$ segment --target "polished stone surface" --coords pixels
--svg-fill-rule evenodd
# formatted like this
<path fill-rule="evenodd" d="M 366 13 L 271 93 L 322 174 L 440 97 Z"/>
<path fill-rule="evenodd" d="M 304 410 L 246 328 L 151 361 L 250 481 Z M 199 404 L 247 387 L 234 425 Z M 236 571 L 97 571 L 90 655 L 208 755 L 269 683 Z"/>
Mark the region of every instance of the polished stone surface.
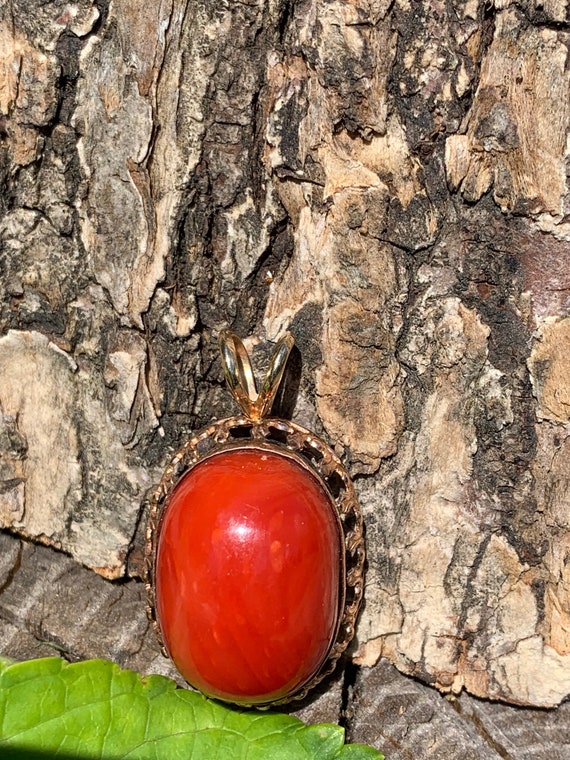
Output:
<path fill-rule="evenodd" d="M 156 606 L 165 644 L 175 664 L 187 681 L 209 695 L 239 703 L 265 703 L 295 692 L 311 678 L 326 658 L 336 627 L 339 603 L 340 528 L 329 497 L 314 475 L 285 455 L 256 449 L 242 449 L 217 454 L 195 466 L 176 487 L 160 524 L 156 570 Z"/>

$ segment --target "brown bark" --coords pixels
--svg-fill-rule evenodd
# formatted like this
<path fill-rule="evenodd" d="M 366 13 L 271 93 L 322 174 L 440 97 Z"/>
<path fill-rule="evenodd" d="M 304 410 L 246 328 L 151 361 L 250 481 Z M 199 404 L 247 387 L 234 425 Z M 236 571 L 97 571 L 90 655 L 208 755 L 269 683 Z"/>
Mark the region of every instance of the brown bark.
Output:
<path fill-rule="evenodd" d="M 190 0 L 167 0 L 144 7 L 129 0 L 42 3 L 4 0 L 0 13 L 0 111 L 2 115 L 0 227 L 0 521 L 13 532 L 56 546 L 109 579 L 140 572 L 141 502 L 174 449 L 195 429 L 232 411 L 216 357 L 216 333 L 227 323 L 239 334 L 274 340 L 288 327 L 294 333 L 305 364 L 295 418 L 337 444 L 357 481 L 368 533 L 369 567 L 356 662 L 372 666 L 381 656 L 438 688 L 534 705 L 556 705 L 570 693 L 570 373 L 570 270 L 566 152 L 568 121 L 567 28 L 563 3 L 391 3 L 371 0 L 280 0 L 217 4 Z"/>
<path fill-rule="evenodd" d="M 444 698 L 435 690 L 401 674 L 384 659 L 374 668 L 351 669 L 330 679 L 301 704 L 293 704 L 288 709 L 306 722 L 343 722 L 350 742 L 364 742 L 378 748 L 390 760 L 566 760 L 570 749 L 570 701 L 557 710 L 525 709 L 476 700 L 465 693 L 458 697 Z M 144 611 L 144 590 L 142 584 L 132 580 L 118 584 L 110 583 L 61 553 L 0 534 L 0 653 L 16 659 L 60 655 L 72 662 L 91 657 L 111 658 L 122 666 L 144 673 L 153 672 L 179 679 L 172 664 L 162 657 Z"/>

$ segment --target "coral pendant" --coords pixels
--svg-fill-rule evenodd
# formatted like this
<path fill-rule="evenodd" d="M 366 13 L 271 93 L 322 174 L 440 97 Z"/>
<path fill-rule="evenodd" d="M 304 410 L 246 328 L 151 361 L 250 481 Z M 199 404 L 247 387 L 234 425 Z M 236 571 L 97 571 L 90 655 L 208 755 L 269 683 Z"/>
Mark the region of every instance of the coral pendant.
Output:
<path fill-rule="evenodd" d="M 350 477 L 332 450 L 312 433 L 289 421 L 268 417 L 293 341 L 289 334 L 279 342 L 261 392 L 257 393 L 249 359 L 239 338 L 227 331 L 221 335 L 221 353 L 229 386 L 245 415 L 216 422 L 192 438 L 173 459 L 153 497 L 147 531 L 147 584 L 149 613 L 164 650 L 187 682 L 210 697 L 243 705 L 265 706 L 301 697 L 331 671 L 353 636 L 363 585 L 364 545 L 362 522 Z"/>

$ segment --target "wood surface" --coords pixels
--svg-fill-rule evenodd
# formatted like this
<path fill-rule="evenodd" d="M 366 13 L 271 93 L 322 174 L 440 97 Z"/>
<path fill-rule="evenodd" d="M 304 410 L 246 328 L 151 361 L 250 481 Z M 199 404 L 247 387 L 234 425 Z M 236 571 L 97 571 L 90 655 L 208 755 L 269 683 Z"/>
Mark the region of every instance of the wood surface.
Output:
<path fill-rule="evenodd" d="M 308 699 L 284 709 L 307 722 L 339 722 L 345 726 L 348 741 L 368 743 L 382 751 L 388 760 L 560 760 L 566 760 L 570 754 L 570 702 L 554 710 L 521 708 L 477 699 L 464 693 L 459 697 L 445 697 L 432 688 L 402 674 L 385 659 L 373 668 L 353 666 L 339 670 Z M 108 658 L 144 674 L 156 673 L 180 680 L 170 662 L 161 655 L 144 613 L 143 584 L 132 579 L 121 583 L 111 583 L 62 553 L 0 534 L 0 652 L 15 659 L 24 659 L 46 656 L 62 656 L 72 662 L 92 657 Z"/>
<path fill-rule="evenodd" d="M 388 663 L 449 695 L 462 693 L 536 707 L 558 706 L 570 695 L 570 240 L 567 147 L 569 107 L 568 29 L 563 0 L 440 3 L 436 0 L 250 0 L 243 2 L 96 0 L 0 0 L 0 525 L 12 535 L 55 548 L 70 575 L 96 570 L 110 596 L 139 588 L 145 498 L 173 453 L 194 430 L 236 411 L 225 389 L 217 353 L 217 332 L 227 325 L 245 337 L 259 367 L 267 360 L 263 349 L 289 328 L 296 338 L 303 370 L 293 419 L 331 441 L 355 478 L 366 522 L 369 559 L 364 608 L 353 653 L 356 667 L 382 664 L 358 674 L 364 704 L 377 705 Z M 435 693 L 422 691 L 463 728 L 490 720 L 492 707 L 461 698 L 477 718 L 467 719 Z M 84 632 L 75 617 L 60 641 L 83 640 L 80 657 L 97 648 L 95 611 Z M 35 605 L 23 605 L 10 624 L 33 628 Z M 116 658 L 140 635 L 116 630 Z"/>

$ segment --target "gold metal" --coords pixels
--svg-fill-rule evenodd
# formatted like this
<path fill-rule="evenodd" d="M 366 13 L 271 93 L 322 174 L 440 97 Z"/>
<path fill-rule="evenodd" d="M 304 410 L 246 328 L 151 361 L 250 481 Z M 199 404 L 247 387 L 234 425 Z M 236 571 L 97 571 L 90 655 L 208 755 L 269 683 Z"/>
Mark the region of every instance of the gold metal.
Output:
<path fill-rule="evenodd" d="M 264 380 L 260 391 L 258 393 L 253 371 L 248 353 L 240 338 L 229 330 L 224 330 L 220 333 L 219 342 L 222 362 L 227 385 L 243 412 L 249 419 L 258 422 L 269 413 L 278 390 L 289 355 L 294 345 L 294 337 L 288 332 L 279 340 L 273 353 L 269 369 Z"/>
<path fill-rule="evenodd" d="M 333 670 L 352 639 L 363 594 L 365 554 L 363 521 L 352 482 L 341 461 L 330 447 L 311 432 L 290 421 L 263 416 L 270 408 L 282 376 L 287 358 L 293 346 L 293 338 L 288 334 L 278 343 L 261 391 L 257 394 L 249 357 L 240 339 L 226 330 L 220 338 L 224 367 L 230 388 L 245 415 L 217 421 L 196 434 L 178 451 L 164 472 L 160 483 L 150 500 L 150 510 L 146 533 L 145 562 L 145 583 L 147 595 L 147 613 L 164 654 L 168 657 L 156 612 L 154 582 L 158 537 L 161 518 L 178 483 L 192 469 L 204 460 L 224 451 L 239 449 L 270 450 L 293 459 L 318 478 L 330 499 L 343 539 L 344 551 L 341 557 L 341 579 L 337 628 L 327 656 L 310 679 L 298 692 L 257 707 L 281 704 L 301 699 Z"/>

